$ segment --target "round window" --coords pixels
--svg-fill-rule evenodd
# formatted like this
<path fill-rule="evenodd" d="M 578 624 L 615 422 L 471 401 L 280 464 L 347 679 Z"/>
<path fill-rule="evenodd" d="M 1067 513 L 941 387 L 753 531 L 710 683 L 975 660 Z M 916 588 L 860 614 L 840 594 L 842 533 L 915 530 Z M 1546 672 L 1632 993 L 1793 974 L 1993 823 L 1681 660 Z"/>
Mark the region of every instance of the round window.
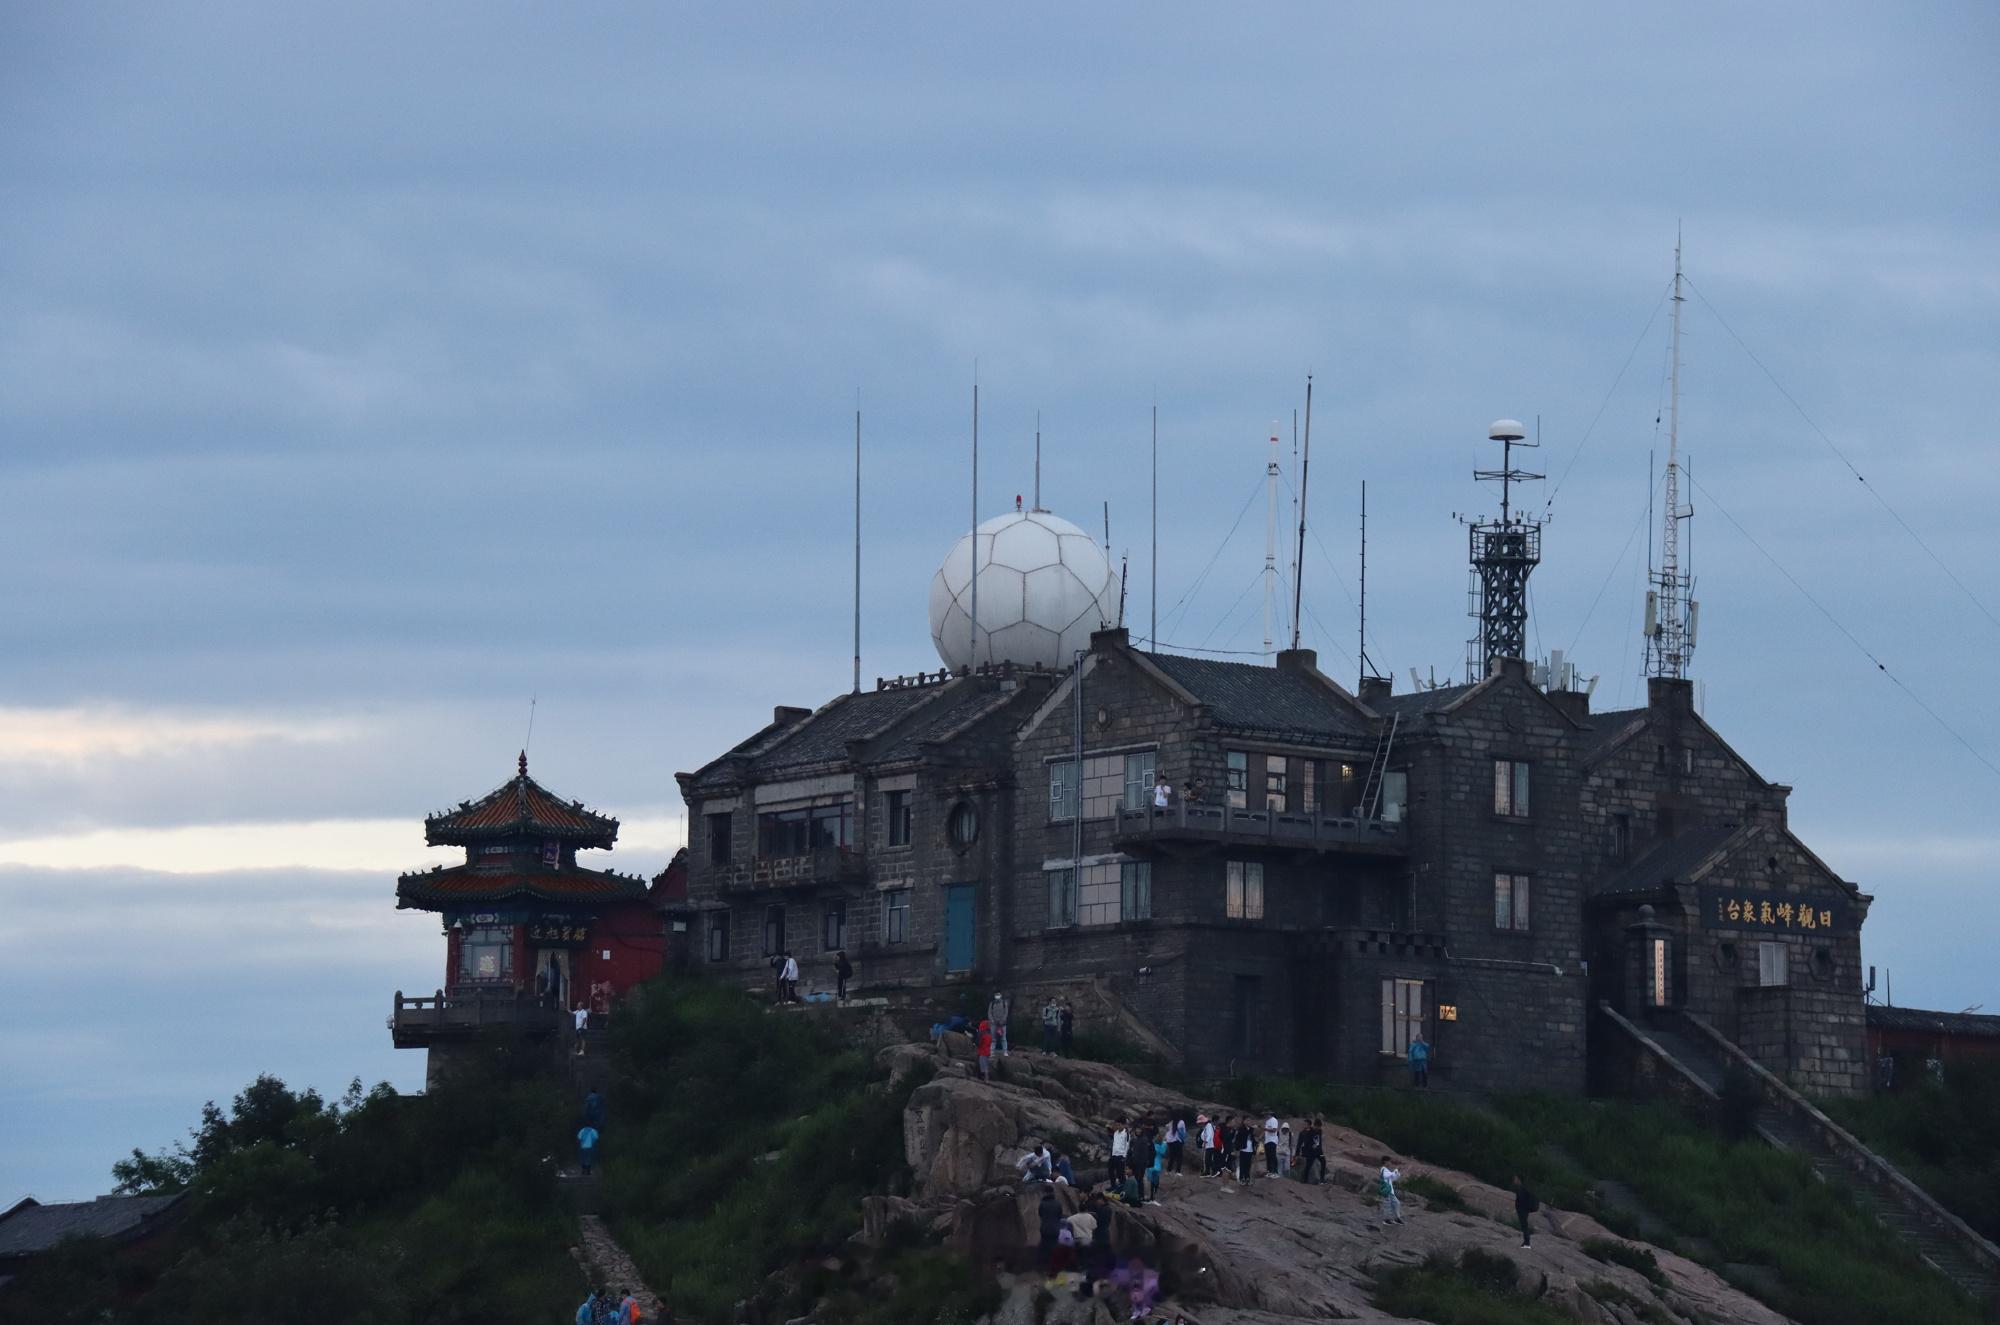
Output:
<path fill-rule="evenodd" d="M 950 810 L 947 820 L 947 835 L 952 846 L 962 850 L 971 846 L 977 839 L 979 831 L 979 816 L 976 808 L 970 801 L 959 801 Z"/>

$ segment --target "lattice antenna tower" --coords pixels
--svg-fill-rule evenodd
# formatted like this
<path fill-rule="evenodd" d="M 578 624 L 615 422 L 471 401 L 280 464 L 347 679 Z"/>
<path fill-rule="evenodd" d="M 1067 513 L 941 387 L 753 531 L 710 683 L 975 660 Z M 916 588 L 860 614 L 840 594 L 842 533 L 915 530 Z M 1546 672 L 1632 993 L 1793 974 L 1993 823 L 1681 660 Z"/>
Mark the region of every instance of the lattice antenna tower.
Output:
<path fill-rule="evenodd" d="M 1671 326 L 1669 428 L 1669 452 L 1664 481 L 1664 502 L 1661 557 L 1658 569 L 1651 573 L 1644 622 L 1648 675 L 1680 679 L 1686 676 L 1696 641 L 1698 605 L 1691 597 L 1693 576 L 1682 564 L 1682 525 L 1693 517 L 1692 505 L 1683 503 L 1680 488 L 1682 462 L 1678 450 L 1678 397 L 1681 315 L 1684 299 L 1680 241 L 1677 233 Z"/>
<path fill-rule="evenodd" d="M 1494 657 L 1526 658 L 1527 580 L 1540 558 L 1541 518 L 1517 514 L 1511 501 L 1514 482 L 1543 480 L 1543 474 L 1517 468 L 1511 454 L 1515 448 L 1539 446 L 1526 441 L 1525 428 L 1513 419 L 1500 419 L 1489 426 L 1489 438 L 1502 444 L 1503 463 L 1499 469 L 1475 469 L 1475 480 L 1499 482 L 1502 498 L 1499 520 L 1478 520 L 1469 524 L 1469 555 L 1476 584 L 1473 614 L 1477 622 L 1477 633 L 1468 643 L 1467 680 L 1474 683 L 1488 673 Z"/>

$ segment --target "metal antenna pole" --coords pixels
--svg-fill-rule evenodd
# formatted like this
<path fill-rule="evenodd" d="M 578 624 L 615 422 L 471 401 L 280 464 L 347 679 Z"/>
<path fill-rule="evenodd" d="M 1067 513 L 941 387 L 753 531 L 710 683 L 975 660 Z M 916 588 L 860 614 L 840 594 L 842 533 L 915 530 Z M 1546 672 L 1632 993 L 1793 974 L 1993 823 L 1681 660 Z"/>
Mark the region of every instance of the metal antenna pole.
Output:
<path fill-rule="evenodd" d="M 1297 650 L 1300 644 L 1300 610 L 1302 586 L 1303 548 L 1306 528 L 1306 502 L 1310 455 L 1310 426 L 1313 380 L 1309 372 L 1307 381 L 1304 428 L 1304 448 L 1301 466 L 1299 501 L 1299 522 L 1296 560 L 1299 570 L 1294 582 L 1292 649 Z"/>
<path fill-rule="evenodd" d="M 978 448 L 979 390 L 976 363 L 973 388 L 972 420 L 971 559 L 971 580 L 968 673 L 977 666 L 978 627 L 977 622 L 977 590 L 979 575 L 977 536 L 978 526 Z"/>
<path fill-rule="evenodd" d="M 1038 409 L 1036 421 L 1033 504 L 1031 509 L 1038 512 L 1042 510 L 1040 495 L 1041 435 L 1041 415 Z"/>
<path fill-rule="evenodd" d="M 1360 486 L 1360 559 L 1358 663 L 1360 678 L 1365 679 L 1370 675 L 1366 646 L 1367 549 L 1366 534 L 1366 482 L 1364 478 Z"/>
<path fill-rule="evenodd" d="M 1680 237 L 1677 231 L 1672 306 L 1670 368 L 1670 396 L 1668 417 L 1669 451 L 1664 480 L 1664 505 L 1659 569 L 1654 578 L 1657 613 L 1648 643 L 1650 674 L 1676 679 L 1685 677 L 1692 649 L 1689 633 L 1689 601 L 1690 575 L 1683 569 L 1680 524 L 1693 513 L 1681 502 L 1681 463 L 1678 448 L 1678 396 L 1683 275 Z"/>
<path fill-rule="evenodd" d="M 1263 575 L 1264 583 L 1264 624 L 1263 653 L 1269 655 L 1272 651 L 1272 629 L 1277 589 L 1275 549 L 1277 512 L 1278 448 L 1279 439 L 1275 420 L 1273 420 L 1270 457 L 1266 466 L 1267 510 L 1267 532 Z"/>
<path fill-rule="evenodd" d="M 860 640 L 861 636 L 861 565 L 862 477 L 861 412 L 858 405 L 855 414 L 855 542 L 854 551 L 853 692 L 859 693 L 861 686 Z"/>
<path fill-rule="evenodd" d="M 1103 503 L 1104 548 L 1108 564 L 1111 553 L 1111 543 L 1109 531 L 1108 498 Z"/>
<path fill-rule="evenodd" d="M 1156 400 L 1152 407 L 1151 480 L 1151 501 L 1150 614 L 1148 648 L 1155 651 L 1160 647 L 1157 635 L 1157 572 L 1158 550 L 1157 519 L 1158 479 L 1158 408 Z"/>

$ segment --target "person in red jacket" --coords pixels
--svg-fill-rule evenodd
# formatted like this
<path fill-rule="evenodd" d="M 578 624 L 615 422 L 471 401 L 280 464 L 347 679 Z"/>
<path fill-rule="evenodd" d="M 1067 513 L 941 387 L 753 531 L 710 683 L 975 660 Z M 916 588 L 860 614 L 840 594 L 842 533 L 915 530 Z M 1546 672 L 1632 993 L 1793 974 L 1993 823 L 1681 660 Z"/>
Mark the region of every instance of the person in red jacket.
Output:
<path fill-rule="evenodd" d="M 982 1020 L 979 1024 L 976 1042 L 976 1059 L 979 1076 L 982 1081 L 990 1080 L 991 1064 L 993 1049 L 993 1032 L 990 1020 Z"/>

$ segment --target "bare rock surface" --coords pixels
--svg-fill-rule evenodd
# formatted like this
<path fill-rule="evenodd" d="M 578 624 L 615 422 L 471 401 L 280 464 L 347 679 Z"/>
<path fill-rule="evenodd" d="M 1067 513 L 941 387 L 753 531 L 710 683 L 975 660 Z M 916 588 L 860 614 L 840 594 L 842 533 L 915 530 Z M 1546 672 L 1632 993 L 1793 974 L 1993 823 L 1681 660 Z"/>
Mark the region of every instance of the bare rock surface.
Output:
<path fill-rule="evenodd" d="M 1588 1216 L 1546 1208 L 1535 1216 L 1533 1247 L 1521 1248 L 1509 1192 L 1411 1156 L 1395 1156 L 1406 1178 L 1422 1173 L 1456 1191 L 1467 1211 L 1431 1210 L 1420 1196 L 1404 1195 L 1405 1224 L 1384 1225 L 1375 1192 L 1376 1163 L 1390 1148 L 1358 1132 L 1327 1128 L 1328 1183 L 1310 1186 L 1286 1179 L 1166 1175 L 1157 1205 L 1114 1206 L 1109 1236 L 1120 1254 L 1142 1253 L 1175 1291 L 1163 1307 L 1201 1325 L 1286 1325 L 1307 1320 L 1397 1320 L 1373 1305 L 1376 1275 L 1438 1255 L 1454 1259 L 1471 1249 L 1510 1258 L 1518 1269 L 1517 1291 L 1582 1322 L 1620 1325 L 1641 1319 L 1607 1284 L 1671 1322 L 1783 1325 L 1783 1318 L 1693 1261 L 1653 1248 L 1665 1285 L 1657 1289 L 1636 1271 L 1590 1258 L 1580 1245 L 1589 1238 L 1619 1239 Z M 1111 1119 L 1231 1113 L 1147 1083 L 1109 1066 L 1021 1051 L 996 1062 L 995 1081 L 981 1083 L 963 1060 L 922 1045 L 900 1045 L 883 1051 L 898 1076 L 929 1064 L 937 1074 L 913 1093 L 905 1117 L 905 1152 L 915 1174 L 915 1199 L 870 1209 L 869 1241 L 893 1218 L 924 1224 L 979 1264 L 1025 1269 L 1033 1262 L 1040 1188 L 1019 1185 L 1013 1161 L 1039 1140 L 1071 1155 L 1086 1181 L 1102 1167 Z M 1003 1281 L 1008 1295 L 997 1320 L 1017 1318 L 1041 1281 L 1033 1275 Z M 1058 1291 L 1064 1319 L 1094 1320 L 1090 1307 Z M 1066 1211 L 1078 1208 L 1078 1192 L 1059 1186 Z"/>

